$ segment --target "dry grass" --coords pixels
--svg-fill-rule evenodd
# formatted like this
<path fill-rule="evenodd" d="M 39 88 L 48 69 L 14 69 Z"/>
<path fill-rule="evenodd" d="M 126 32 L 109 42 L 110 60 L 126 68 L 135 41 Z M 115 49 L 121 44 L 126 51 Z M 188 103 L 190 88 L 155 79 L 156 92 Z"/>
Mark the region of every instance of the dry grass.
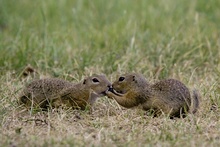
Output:
<path fill-rule="evenodd" d="M 19 90 L 23 84 L 23 80 L 11 80 L 13 75 L 8 73 L 8 80 L 3 82 L 7 85 L 3 93 L 6 97 L 2 100 L 1 104 L 5 111 L 1 117 L 2 120 L 1 135 L 2 140 L 1 145 L 22 146 L 105 146 L 179 146 L 218 146 L 220 142 L 220 138 L 219 134 L 220 128 L 220 118 L 218 105 L 218 95 L 216 95 L 217 84 L 210 85 L 208 84 L 213 82 L 204 80 L 188 83 L 193 83 L 200 91 L 202 96 L 201 107 L 196 115 L 190 115 L 184 119 L 170 119 L 165 116 L 154 118 L 145 112 L 137 108 L 131 109 L 126 109 L 121 107 L 113 100 L 103 97 L 98 100 L 95 104 L 92 111 L 68 110 L 55 110 L 30 112 L 21 107 L 16 104 L 16 95 L 15 91 Z"/>

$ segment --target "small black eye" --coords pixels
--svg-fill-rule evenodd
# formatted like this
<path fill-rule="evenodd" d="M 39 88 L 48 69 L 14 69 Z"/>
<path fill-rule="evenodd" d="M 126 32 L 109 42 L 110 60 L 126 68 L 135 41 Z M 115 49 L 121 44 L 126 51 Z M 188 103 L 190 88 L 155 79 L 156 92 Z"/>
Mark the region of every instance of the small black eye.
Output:
<path fill-rule="evenodd" d="M 120 77 L 119 80 L 119 81 L 123 81 L 125 78 L 124 77 Z"/>
<path fill-rule="evenodd" d="M 100 81 L 96 78 L 94 78 L 91 80 L 95 83 L 99 82 Z"/>

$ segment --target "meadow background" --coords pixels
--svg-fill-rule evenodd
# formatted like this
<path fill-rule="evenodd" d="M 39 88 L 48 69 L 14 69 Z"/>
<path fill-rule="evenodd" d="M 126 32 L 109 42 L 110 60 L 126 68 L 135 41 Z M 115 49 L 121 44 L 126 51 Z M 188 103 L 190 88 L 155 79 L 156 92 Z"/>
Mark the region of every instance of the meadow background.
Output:
<path fill-rule="evenodd" d="M 220 146 L 220 140 L 220 78 L 220 1 L 216 0 L 139 0 L 113 0 L 109 1 L 99 0 L 46 0 L 31 1 L 27 0 L 0 0 L 0 125 L 0 146 Z M 72 110 L 65 110 L 42 112 L 21 111 L 17 102 L 17 96 L 28 79 L 22 78 L 22 72 L 28 64 L 38 71 L 40 77 L 58 77 L 75 82 L 80 81 L 86 76 L 96 73 L 106 74 L 110 81 L 114 81 L 118 74 L 129 72 L 140 72 L 151 82 L 166 78 L 175 78 L 180 80 L 191 89 L 198 89 L 201 96 L 201 103 L 199 111 L 196 115 L 190 115 L 184 119 L 171 120 L 164 116 L 154 118 L 145 114 L 141 109 L 126 109 L 119 106 L 116 102 L 105 97 L 99 99 L 95 105 L 93 112 Z"/>

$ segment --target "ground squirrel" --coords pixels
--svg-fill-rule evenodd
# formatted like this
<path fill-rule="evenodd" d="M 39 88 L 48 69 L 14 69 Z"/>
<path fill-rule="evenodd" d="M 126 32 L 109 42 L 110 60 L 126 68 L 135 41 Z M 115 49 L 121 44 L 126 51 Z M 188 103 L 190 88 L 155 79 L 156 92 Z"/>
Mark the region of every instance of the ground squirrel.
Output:
<path fill-rule="evenodd" d="M 193 90 L 193 95 L 191 98 L 189 90 L 184 84 L 177 80 L 173 79 L 168 79 L 162 80 L 154 84 L 149 84 L 142 74 L 132 73 L 130 74 L 126 74 L 119 77 L 113 84 L 111 89 L 107 92 L 107 96 L 114 99 L 122 106 L 129 108 L 140 105 L 144 110 L 153 110 L 156 116 L 162 113 L 167 114 L 172 117 L 178 117 L 182 116 L 184 117 L 187 112 L 195 113 L 199 106 L 199 96 L 197 92 Z M 194 106 L 191 106 L 191 102 L 192 104 Z"/>
<path fill-rule="evenodd" d="M 46 108 L 49 106 L 54 107 L 58 107 L 61 105 L 63 105 L 67 107 L 71 107 L 75 108 L 84 109 L 86 108 L 87 104 L 91 105 L 95 102 L 96 98 L 102 96 L 106 95 L 106 91 L 111 87 L 111 84 L 107 79 L 105 75 L 94 75 L 84 79 L 82 82 L 75 84 L 72 83 L 67 81 L 55 78 L 51 78 L 36 80 L 27 85 L 22 92 L 19 98 L 19 103 L 21 104 L 25 104 L 25 106 L 29 108 L 33 106 L 35 107 Z"/>

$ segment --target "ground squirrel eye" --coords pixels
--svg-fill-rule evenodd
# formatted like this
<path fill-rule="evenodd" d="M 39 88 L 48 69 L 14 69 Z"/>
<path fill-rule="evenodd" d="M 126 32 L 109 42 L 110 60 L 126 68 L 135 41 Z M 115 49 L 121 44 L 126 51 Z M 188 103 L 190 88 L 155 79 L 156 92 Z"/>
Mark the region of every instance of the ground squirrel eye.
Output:
<path fill-rule="evenodd" d="M 99 82 L 100 81 L 96 78 L 94 78 L 91 80 L 95 83 Z"/>
<path fill-rule="evenodd" d="M 125 78 L 124 77 L 120 77 L 119 80 L 119 81 L 123 81 Z"/>

